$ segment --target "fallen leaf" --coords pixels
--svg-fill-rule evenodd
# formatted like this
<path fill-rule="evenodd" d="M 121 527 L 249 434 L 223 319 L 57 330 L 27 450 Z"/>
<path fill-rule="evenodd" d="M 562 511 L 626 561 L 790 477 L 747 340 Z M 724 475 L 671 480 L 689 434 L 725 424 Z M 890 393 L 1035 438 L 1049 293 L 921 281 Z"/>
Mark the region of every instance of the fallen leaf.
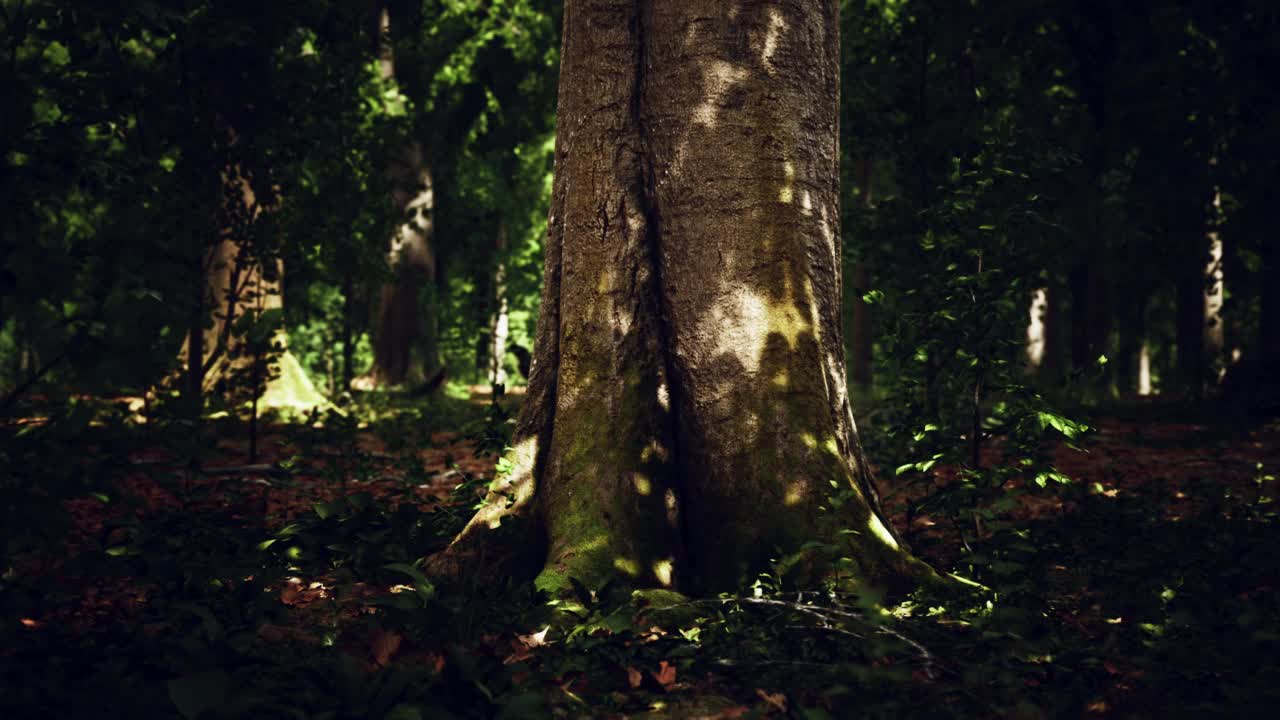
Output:
<path fill-rule="evenodd" d="M 370 650 L 375 663 L 380 666 L 385 667 L 389 664 L 391 659 L 401 646 L 403 639 L 399 634 L 379 629 L 373 631 L 370 638 Z"/>
<path fill-rule="evenodd" d="M 517 635 L 517 638 L 526 646 L 531 648 L 535 647 L 539 647 L 547 644 L 545 638 L 551 626 L 547 626 L 542 631 L 527 635 Z"/>
<path fill-rule="evenodd" d="M 650 673 L 658 683 L 665 689 L 674 683 L 676 679 L 676 668 L 665 661 L 660 661 L 658 673 Z"/>
<path fill-rule="evenodd" d="M 643 679 L 642 673 L 638 670 L 632 667 L 628 666 L 626 670 L 628 678 L 628 684 L 633 689 L 639 688 Z"/>
<path fill-rule="evenodd" d="M 781 712 L 785 713 L 787 710 L 787 703 L 785 695 L 781 693 L 769 693 L 762 689 L 757 688 L 756 693 L 764 702 Z"/>

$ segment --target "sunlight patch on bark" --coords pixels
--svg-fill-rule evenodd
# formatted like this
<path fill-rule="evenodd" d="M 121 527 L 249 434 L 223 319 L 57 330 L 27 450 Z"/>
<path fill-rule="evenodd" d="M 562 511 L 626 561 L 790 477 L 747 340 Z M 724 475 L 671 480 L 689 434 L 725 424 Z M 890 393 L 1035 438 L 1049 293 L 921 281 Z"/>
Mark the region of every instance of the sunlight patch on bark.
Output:
<path fill-rule="evenodd" d="M 654 562 L 653 569 L 653 573 L 656 579 L 665 587 L 672 587 L 674 580 L 674 563 L 673 559 L 668 558 Z"/>
<path fill-rule="evenodd" d="M 711 63 L 708 71 L 704 76 L 705 96 L 703 102 L 693 111 L 693 117 L 696 123 L 709 127 L 715 127 L 718 117 L 720 101 L 733 85 L 745 79 L 748 74 L 746 69 L 738 67 L 726 61 L 718 60 Z"/>
<path fill-rule="evenodd" d="M 640 575 L 640 568 L 637 562 L 633 559 L 620 557 L 615 559 L 613 565 L 616 570 L 632 577 L 636 577 Z"/>
<path fill-rule="evenodd" d="M 787 25 L 776 8 L 770 8 L 768 12 L 768 27 L 766 31 L 761 57 L 764 65 L 771 73 L 773 69 L 773 57 L 776 52 L 780 35 Z"/>
<path fill-rule="evenodd" d="M 532 436 L 521 441 L 508 454 L 512 467 L 508 474 L 495 478 L 490 485 L 490 491 L 482 508 L 478 511 L 474 522 L 484 523 L 490 530 L 498 528 L 512 501 L 516 504 L 522 504 L 531 499 L 534 491 L 534 470 L 537 454 L 537 439 Z"/>
<path fill-rule="evenodd" d="M 743 287 L 738 287 L 731 290 L 727 298 L 716 305 L 705 321 L 703 331 L 707 336 L 718 338 L 717 353 L 736 358 L 748 374 L 759 374 L 769 335 L 776 334 L 782 336 L 793 349 L 802 334 L 815 330 L 814 318 L 802 315 L 790 301 L 774 303 L 758 293 Z M 791 297 L 790 280 L 784 288 L 784 297 Z M 806 297 L 812 298 L 806 280 Z"/>
<path fill-rule="evenodd" d="M 1026 351 L 1028 364 L 1033 370 L 1041 367 L 1044 357 L 1046 340 L 1044 319 L 1048 304 L 1047 288 L 1042 287 L 1036 289 L 1033 294 L 1029 312 L 1029 317 L 1026 335 Z"/>
<path fill-rule="evenodd" d="M 787 159 L 783 165 L 785 181 L 779 192 L 778 201 L 785 204 L 790 204 L 793 200 L 793 190 L 795 175 L 795 169 L 793 163 Z"/>
<path fill-rule="evenodd" d="M 871 513 L 868 522 L 868 527 L 874 536 L 891 548 L 896 550 L 900 547 L 897 542 L 875 513 Z"/>
<path fill-rule="evenodd" d="M 788 506 L 795 506 L 801 504 L 806 498 L 805 488 L 799 483 L 793 482 L 788 487 L 784 499 L 784 504 Z"/>

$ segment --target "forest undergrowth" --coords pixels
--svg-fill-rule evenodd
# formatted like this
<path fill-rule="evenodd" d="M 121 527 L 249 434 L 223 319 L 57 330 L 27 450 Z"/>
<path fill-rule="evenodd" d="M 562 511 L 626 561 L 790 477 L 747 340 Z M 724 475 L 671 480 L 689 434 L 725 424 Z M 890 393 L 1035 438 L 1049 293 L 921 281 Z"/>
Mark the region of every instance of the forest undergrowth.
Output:
<path fill-rule="evenodd" d="M 417 570 L 420 559 L 443 546 L 468 519 L 499 458 L 509 406 L 449 399 L 416 406 L 374 395 L 339 413 L 265 425 L 250 463 L 243 423 L 228 417 L 196 427 L 176 421 L 143 423 L 134 404 L 88 399 L 3 427 L 5 553 L 0 573 L 0 716 L 8 718 L 101 717 L 270 718 L 705 717 L 709 718 L 1261 716 L 1280 699 L 1277 528 L 1274 480 L 1280 426 L 1258 422 L 1225 424 L 1203 417 L 1099 415 L 1079 448 L 1053 447 L 1053 463 L 1070 483 L 1006 482 L 998 500 L 957 516 L 936 500 L 958 484 L 955 467 L 930 467 L 928 482 L 907 486 L 881 471 L 886 508 L 919 557 L 990 588 L 967 603 L 916 597 L 890 603 L 875 594 L 795 587 L 768 574 L 738 595 L 692 600 L 670 593 L 577 586 L 577 600 L 553 601 L 524 585 L 438 589 Z M 999 445 L 987 449 L 989 464 L 1000 464 Z"/>

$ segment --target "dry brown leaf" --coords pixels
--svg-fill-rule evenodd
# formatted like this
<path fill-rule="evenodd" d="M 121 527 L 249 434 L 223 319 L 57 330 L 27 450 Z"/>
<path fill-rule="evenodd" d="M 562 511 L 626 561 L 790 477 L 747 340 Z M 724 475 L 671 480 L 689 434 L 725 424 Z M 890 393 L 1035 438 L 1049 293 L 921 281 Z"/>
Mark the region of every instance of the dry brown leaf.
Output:
<path fill-rule="evenodd" d="M 629 666 L 626 669 L 629 687 L 635 689 L 639 688 L 643 679 L 642 673 L 638 670 Z"/>
<path fill-rule="evenodd" d="M 763 701 L 772 707 L 783 713 L 787 712 L 787 703 L 785 695 L 781 693 L 769 693 L 762 689 L 757 688 L 756 693 Z"/>
<path fill-rule="evenodd" d="M 374 661 L 378 665 L 383 667 L 387 666 L 392 658 L 402 645 L 403 639 L 399 634 L 379 629 L 372 631 L 370 639 L 370 651 Z"/>
<path fill-rule="evenodd" d="M 658 683 L 665 689 L 674 683 L 676 679 L 676 668 L 665 661 L 660 661 L 658 673 L 650 673 Z"/>

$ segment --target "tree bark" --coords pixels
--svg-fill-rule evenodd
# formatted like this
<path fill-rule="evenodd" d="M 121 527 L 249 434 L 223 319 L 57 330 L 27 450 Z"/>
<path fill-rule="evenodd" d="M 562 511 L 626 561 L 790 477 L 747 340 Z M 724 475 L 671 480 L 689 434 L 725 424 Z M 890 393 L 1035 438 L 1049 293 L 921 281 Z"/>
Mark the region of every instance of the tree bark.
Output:
<path fill-rule="evenodd" d="M 397 385 L 429 378 L 439 367 L 439 352 L 434 313 L 429 306 L 425 308 L 421 297 L 424 291 L 434 292 L 437 267 L 431 242 L 433 199 L 431 171 L 425 164 L 421 146 L 416 144 L 406 151 L 392 172 L 397 184 L 394 199 L 396 206 L 407 217 L 392 240 L 388 256 L 394 277 L 380 289 L 373 335 L 374 367 L 371 374 L 375 385 Z"/>
<path fill-rule="evenodd" d="M 505 220 L 500 218 L 495 238 L 495 259 L 492 294 L 494 307 L 491 317 L 486 351 L 488 363 L 488 376 L 491 386 L 506 385 L 506 374 L 504 364 L 506 353 L 506 345 L 509 334 L 509 312 L 505 280 L 506 266 L 507 230 Z"/>
<path fill-rule="evenodd" d="M 1219 192 L 1215 192 L 1212 203 L 1211 228 L 1207 234 L 1208 256 L 1204 271 L 1203 304 L 1203 346 L 1205 354 L 1205 380 L 1215 386 L 1221 383 L 1227 367 L 1226 338 L 1223 310 L 1225 297 L 1223 240 L 1216 226 L 1221 213 L 1221 197 Z"/>
<path fill-rule="evenodd" d="M 1048 309 L 1048 287 L 1039 287 L 1032 292 L 1029 307 L 1029 313 L 1026 334 L 1026 352 L 1028 372 L 1033 375 L 1039 374 L 1044 364 L 1046 341 L 1046 317 Z"/>
<path fill-rule="evenodd" d="M 437 326 L 434 310 L 422 302 L 423 291 L 435 292 L 438 269 L 433 245 L 434 209 L 433 177 L 423 144 L 415 141 L 401 151 L 388 170 L 392 181 L 392 198 L 395 208 L 405 217 L 391 241 L 387 257 L 394 277 L 380 289 L 373 333 L 374 366 L 361 385 L 398 385 L 431 379 L 440 368 Z M 384 80 L 394 80 L 396 75 L 394 52 L 391 43 L 392 19 L 388 3 L 375 3 L 377 23 L 376 48 L 380 74 Z"/>
<path fill-rule="evenodd" d="M 634 585 L 664 586 L 699 592 L 736 589 L 781 559 L 801 575 L 817 572 L 801 549 L 811 539 L 835 543 L 856 562 L 855 580 L 903 589 L 934 574 L 902 548 L 882 517 L 857 436 L 847 395 L 840 318 L 840 246 L 838 172 L 838 4 L 831 0 L 802 0 L 785 4 L 642 0 L 568 1 L 565 10 L 555 174 L 540 319 L 528 394 L 516 426 L 512 472 L 495 485 L 489 501 L 448 549 L 426 563 L 436 576 L 456 576 L 478 560 L 538 572 L 538 586 L 557 593 L 574 577 L 590 586 L 619 575 Z M 839 511 L 823 510 L 835 484 L 851 494 Z"/>

